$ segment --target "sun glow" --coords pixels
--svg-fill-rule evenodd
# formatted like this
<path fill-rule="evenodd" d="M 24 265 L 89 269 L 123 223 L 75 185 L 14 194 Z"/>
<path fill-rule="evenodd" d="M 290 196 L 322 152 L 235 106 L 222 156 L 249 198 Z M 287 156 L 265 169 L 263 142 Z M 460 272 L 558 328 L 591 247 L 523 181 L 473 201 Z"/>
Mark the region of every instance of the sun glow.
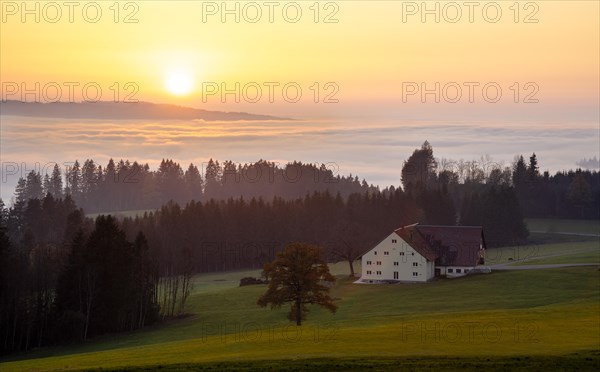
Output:
<path fill-rule="evenodd" d="M 165 79 L 165 84 L 166 88 L 170 93 L 174 95 L 181 96 L 188 94 L 193 90 L 194 84 L 194 79 L 191 73 L 187 71 L 181 70 L 171 70 L 166 74 Z"/>

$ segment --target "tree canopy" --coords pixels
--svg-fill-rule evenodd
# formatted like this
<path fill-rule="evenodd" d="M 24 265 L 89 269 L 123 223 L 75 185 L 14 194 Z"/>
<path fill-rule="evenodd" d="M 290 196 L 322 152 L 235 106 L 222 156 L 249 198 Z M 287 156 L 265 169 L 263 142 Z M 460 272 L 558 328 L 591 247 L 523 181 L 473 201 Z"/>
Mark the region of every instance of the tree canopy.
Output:
<path fill-rule="evenodd" d="M 402 169 L 402 183 L 404 190 L 410 192 L 416 189 L 423 189 L 428 187 L 436 179 L 437 162 L 433 155 L 433 149 L 431 145 L 428 141 L 425 141 L 420 148 L 415 150 L 405 163 Z"/>
<path fill-rule="evenodd" d="M 330 273 L 321 248 L 317 246 L 305 243 L 292 243 L 287 245 L 284 252 L 278 254 L 277 258 L 272 263 L 264 265 L 264 273 L 269 281 L 268 291 L 256 301 L 259 306 L 266 307 L 269 303 L 272 309 L 281 307 L 284 303 L 291 303 L 291 308 L 287 319 L 294 320 L 299 327 L 309 311 L 307 305 L 315 304 L 335 313 L 337 308 L 329 294 L 329 288 L 326 283 L 335 283 L 335 278 Z"/>

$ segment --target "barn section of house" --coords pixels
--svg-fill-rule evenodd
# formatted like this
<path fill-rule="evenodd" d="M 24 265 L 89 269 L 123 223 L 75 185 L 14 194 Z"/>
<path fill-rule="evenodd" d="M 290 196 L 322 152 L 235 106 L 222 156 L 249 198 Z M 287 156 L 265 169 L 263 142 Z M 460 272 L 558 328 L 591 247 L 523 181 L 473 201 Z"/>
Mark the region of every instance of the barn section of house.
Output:
<path fill-rule="evenodd" d="M 397 229 L 373 248 L 362 256 L 362 276 L 356 283 L 407 282 L 425 282 L 437 276 L 456 277 L 462 276 L 467 274 L 478 266 L 484 264 L 486 246 L 482 226 L 439 226 L 414 224 Z"/>

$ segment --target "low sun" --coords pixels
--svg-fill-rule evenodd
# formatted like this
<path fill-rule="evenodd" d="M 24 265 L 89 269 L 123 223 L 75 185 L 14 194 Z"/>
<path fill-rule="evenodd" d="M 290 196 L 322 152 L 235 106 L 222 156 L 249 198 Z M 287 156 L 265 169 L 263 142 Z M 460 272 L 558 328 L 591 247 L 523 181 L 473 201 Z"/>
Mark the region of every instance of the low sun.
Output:
<path fill-rule="evenodd" d="M 165 77 L 165 81 L 166 89 L 172 94 L 180 96 L 185 95 L 191 92 L 193 88 L 194 83 L 192 75 L 188 72 L 180 70 L 174 70 L 168 72 Z"/>

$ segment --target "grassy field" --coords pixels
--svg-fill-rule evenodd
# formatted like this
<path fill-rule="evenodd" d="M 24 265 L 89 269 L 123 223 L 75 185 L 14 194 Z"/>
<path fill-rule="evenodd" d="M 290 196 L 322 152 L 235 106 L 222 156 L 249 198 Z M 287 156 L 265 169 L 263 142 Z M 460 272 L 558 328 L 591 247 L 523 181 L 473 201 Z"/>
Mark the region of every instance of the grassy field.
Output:
<path fill-rule="evenodd" d="M 486 253 L 486 265 L 492 265 L 506 263 L 523 260 L 514 264 L 533 264 L 566 263 L 600 263 L 600 244 L 598 239 L 588 238 L 583 241 L 566 242 L 550 244 L 527 244 L 520 246 L 496 248 L 488 249 Z"/>
<path fill-rule="evenodd" d="M 540 232 L 530 234 L 530 243 L 519 246 L 496 248 L 488 249 L 486 253 L 486 264 L 491 265 L 507 263 L 516 261 L 513 265 L 549 264 L 584 263 L 600 263 L 600 238 L 591 235 L 599 233 L 600 221 L 596 220 L 562 220 L 540 219 L 529 219 L 525 221 L 531 230 Z M 576 234 L 586 234 L 585 236 Z"/>
<path fill-rule="evenodd" d="M 79 345 L 44 348 L 0 360 L 0 371 L 90 369 L 100 367 L 111 370 L 160 369 L 165 371 L 234 369 L 247 371 L 278 370 L 399 370 L 479 369 L 498 370 L 520 370 L 563 369 L 593 370 L 600 365 L 600 273 L 596 267 L 584 267 L 523 271 L 506 271 L 454 279 L 441 279 L 425 284 L 370 285 L 353 284 L 347 262 L 329 265 L 338 280 L 331 293 L 340 307 L 335 315 L 313 307 L 303 327 L 297 327 L 286 319 L 287 308 L 273 310 L 257 307 L 256 300 L 267 288 L 263 285 L 238 287 L 239 279 L 246 276 L 260 276 L 259 270 L 197 275 L 193 280 L 193 291 L 189 298 L 186 316 L 130 334 L 104 336 Z M 508 258 L 529 260 L 517 264 L 600 262 L 597 238 L 586 238 L 552 244 L 534 244 L 524 247 L 511 247 L 488 250 L 488 264 L 509 262 Z M 360 265 L 355 265 L 356 272 L 360 272 Z"/>
<path fill-rule="evenodd" d="M 545 232 L 567 232 L 581 234 L 593 234 L 600 235 L 600 220 L 576 220 L 554 219 L 526 219 L 526 223 L 530 231 Z"/>
<path fill-rule="evenodd" d="M 503 272 L 452 280 L 441 280 L 421 285 L 354 285 L 349 278 L 341 277 L 331 293 L 338 299 L 339 311 L 333 315 L 317 309 L 312 309 L 307 323 L 299 328 L 286 321 L 284 309 L 272 311 L 255 306 L 256 298 L 265 290 L 265 286 L 238 287 L 234 277 L 243 277 L 257 272 L 200 275 L 195 278 L 195 289 L 190 298 L 188 309 L 191 315 L 185 318 L 128 335 L 104 336 L 84 345 L 48 348 L 13 357 L 0 365 L 1 371 L 76 369 L 98 367 L 154 366 L 185 362 L 181 369 L 192 368 L 189 364 L 202 363 L 215 367 L 226 361 L 233 361 L 259 369 L 259 360 L 300 360 L 316 358 L 314 362 L 323 367 L 348 362 L 347 358 L 364 358 L 373 360 L 384 369 L 386 365 L 411 360 L 424 366 L 441 362 L 430 357 L 444 357 L 461 365 L 474 366 L 494 360 L 515 363 L 512 358 L 530 356 L 532 363 L 542 365 L 548 361 L 541 356 L 564 357 L 567 363 L 578 363 L 579 358 L 567 355 L 580 352 L 596 364 L 599 356 L 588 354 L 599 347 L 600 320 L 598 316 L 600 295 L 599 272 L 594 268 L 570 268 L 538 271 Z M 403 355 L 409 359 L 396 360 Z M 340 264 L 336 270 L 345 270 Z"/>
<path fill-rule="evenodd" d="M 364 358 L 321 358 L 307 359 L 273 360 L 221 362 L 215 362 L 196 364 L 171 364 L 146 367 L 140 366 L 119 368 L 115 371 L 149 371 L 154 370 L 167 371 L 221 371 L 225 370 L 248 371 L 267 371 L 271 370 L 282 371 L 325 371 L 428 371 L 450 370 L 471 371 L 480 371 L 484 369 L 488 371 L 522 371 L 526 372 L 535 371 L 561 370 L 570 371 L 598 371 L 599 352 L 587 352 L 560 356 L 506 357 L 472 357 L 468 358 L 442 357 Z"/>
<path fill-rule="evenodd" d="M 589 249 L 585 249 L 580 251 L 576 251 L 572 254 L 558 255 L 550 257 L 536 258 L 529 259 L 521 262 L 515 263 L 512 265 L 530 265 L 553 264 L 562 264 L 585 263 L 597 263 L 600 267 L 600 250 L 598 246 L 589 245 Z"/>

